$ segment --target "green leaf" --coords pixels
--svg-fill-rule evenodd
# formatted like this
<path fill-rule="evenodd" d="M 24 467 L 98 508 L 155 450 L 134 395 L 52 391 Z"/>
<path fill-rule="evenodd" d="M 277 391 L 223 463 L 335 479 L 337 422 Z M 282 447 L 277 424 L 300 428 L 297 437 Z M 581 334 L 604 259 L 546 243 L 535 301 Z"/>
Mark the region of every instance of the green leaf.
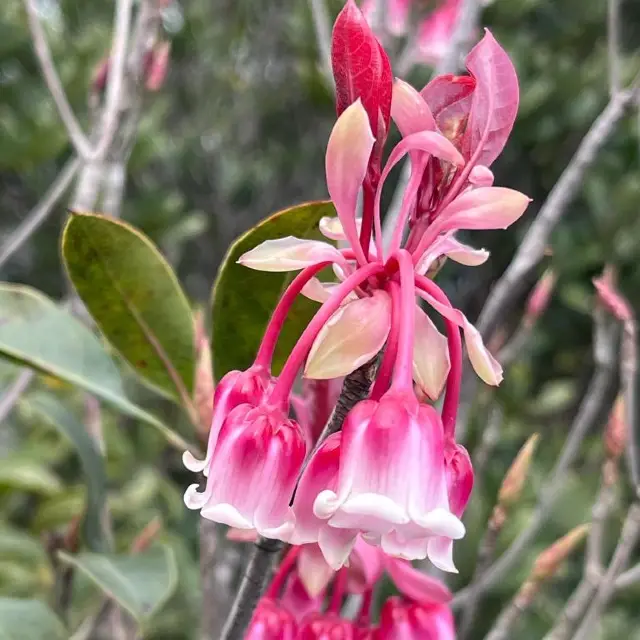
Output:
<path fill-rule="evenodd" d="M 5 487 L 15 491 L 36 493 L 41 495 L 50 496 L 60 493 L 63 486 L 58 476 L 53 473 L 39 462 L 16 455 L 0 458 L 0 488 Z"/>
<path fill-rule="evenodd" d="M 26 600 L 10 598 L 0 598 L 0 640 L 65 640 L 69 637 L 61 622 L 47 606 L 38 600 Z"/>
<path fill-rule="evenodd" d="M 161 431 L 171 444 L 179 449 L 190 448 L 185 441 L 157 418 L 128 400 L 125 393 L 119 370 L 103 345 L 92 332 L 70 314 L 41 293 L 29 287 L 4 283 L 0 287 L 0 354 L 14 361 L 24 364 L 77 386 L 95 395 L 123 413 L 146 422 Z"/>
<path fill-rule="evenodd" d="M 62 253 L 68 273 L 79 295 L 106 338 L 144 380 L 160 391 L 184 402 L 191 397 L 195 367 L 194 326 L 190 306 L 171 268 L 152 242 L 139 231 L 121 221 L 99 215 L 75 212 L 71 214 L 62 236 Z"/>
<path fill-rule="evenodd" d="M 89 553 L 74 555 L 60 552 L 59 556 L 62 561 L 74 567 L 88 577 L 99 589 L 125 609 L 143 626 L 174 592 L 177 584 L 177 566 L 173 550 L 167 546 L 160 546 L 136 555 L 112 555 Z"/>
<path fill-rule="evenodd" d="M 106 485 L 107 481 L 104 461 L 93 440 L 88 433 L 86 427 L 53 396 L 39 392 L 28 395 L 28 406 L 35 411 L 48 423 L 72 443 L 79 457 L 86 478 L 87 492 L 87 505 L 83 525 L 84 537 L 88 547 L 93 551 L 106 551 L 109 546 L 108 538 L 105 532 L 103 520 L 103 512 L 106 499 Z"/>
<path fill-rule="evenodd" d="M 282 292 L 296 274 L 288 273 L 268 273 L 252 270 L 236 263 L 238 258 L 244 253 L 266 240 L 292 236 L 309 239 L 324 239 L 318 230 L 318 222 L 323 216 L 336 216 L 335 207 L 329 200 L 303 204 L 281 211 L 266 219 L 243 235 L 230 247 L 221 266 L 212 294 L 212 349 L 215 375 L 218 380 L 229 371 L 235 369 L 244 370 L 252 364 L 268 321 Z M 300 295 L 292 307 L 279 339 L 274 359 L 274 372 L 278 373 L 291 350 L 319 306 Z"/>

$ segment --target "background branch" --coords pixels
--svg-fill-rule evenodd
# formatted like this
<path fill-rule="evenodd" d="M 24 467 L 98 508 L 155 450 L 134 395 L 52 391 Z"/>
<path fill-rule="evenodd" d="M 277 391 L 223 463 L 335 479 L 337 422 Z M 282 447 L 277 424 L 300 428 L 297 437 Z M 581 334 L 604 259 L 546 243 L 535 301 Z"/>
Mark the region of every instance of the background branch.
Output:
<path fill-rule="evenodd" d="M 601 414 L 605 405 L 612 380 L 612 372 L 615 365 L 616 341 L 615 325 L 610 322 L 605 322 L 601 313 L 596 313 L 594 348 L 595 372 L 570 429 L 568 437 L 549 479 L 540 492 L 539 501 L 532 515 L 528 525 L 497 561 L 486 572 L 479 580 L 476 588 L 481 591 L 486 591 L 499 582 L 510 571 L 530 545 L 547 519 L 565 481 L 569 469 L 579 452 L 582 442 Z M 455 595 L 451 605 L 455 608 L 466 606 L 473 589 L 468 586 Z"/>

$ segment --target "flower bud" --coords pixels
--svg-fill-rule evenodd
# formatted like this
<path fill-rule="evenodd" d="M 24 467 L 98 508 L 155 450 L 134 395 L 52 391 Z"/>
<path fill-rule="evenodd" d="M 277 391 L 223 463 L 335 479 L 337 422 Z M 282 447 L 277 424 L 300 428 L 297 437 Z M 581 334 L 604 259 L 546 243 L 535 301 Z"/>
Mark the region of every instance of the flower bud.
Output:
<path fill-rule="evenodd" d="M 557 277 L 554 271 L 548 268 L 535 286 L 527 301 L 525 310 L 524 321 L 527 326 L 533 326 L 538 319 L 545 311 L 548 305 L 555 286 Z"/>
<path fill-rule="evenodd" d="M 211 426 L 213 415 L 214 382 L 210 346 L 209 340 L 204 327 L 204 315 L 200 309 L 194 316 L 196 352 L 196 369 L 194 381 L 194 401 L 198 422 L 198 430 L 205 440 Z"/>
<path fill-rule="evenodd" d="M 531 575 L 531 579 L 536 582 L 540 582 L 549 578 L 556 574 L 560 566 L 585 538 L 590 528 L 589 524 L 584 524 L 575 528 L 557 541 L 541 553 L 536 560 Z"/>
<path fill-rule="evenodd" d="M 623 395 L 618 395 L 611 411 L 605 432 L 605 449 L 607 457 L 615 461 L 618 461 L 624 451 L 627 437 L 627 427 L 625 419 L 625 404 Z"/>
<path fill-rule="evenodd" d="M 510 506 L 516 502 L 520 497 L 531 463 L 533 455 L 539 439 L 538 433 L 532 435 L 521 449 L 506 474 L 498 494 L 498 502 L 501 506 L 506 507 Z"/>

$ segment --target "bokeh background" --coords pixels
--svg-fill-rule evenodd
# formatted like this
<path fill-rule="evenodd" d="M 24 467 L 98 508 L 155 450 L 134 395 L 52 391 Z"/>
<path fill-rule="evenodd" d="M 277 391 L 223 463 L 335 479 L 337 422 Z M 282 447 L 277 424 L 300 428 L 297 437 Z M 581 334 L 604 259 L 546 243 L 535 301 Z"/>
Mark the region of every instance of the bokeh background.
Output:
<path fill-rule="evenodd" d="M 151 236 L 171 262 L 194 304 L 207 305 L 216 271 L 231 240 L 262 218 L 286 206 L 326 196 L 323 153 L 335 116 L 332 91 L 322 76 L 311 15 L 306 1 L 172 0 L 163 11 L 163 37 L 171 42 L 170 65 L 162 88 L 146 97 L 137 140 L 129 159 L 122 217 Z M 636 309 L 640 303 L 640 118 L 633 111 L 607 144 L 552 239 L 549 254 L 529 284 L 551 265 L 559 277 L 551 304 L 496 395 L 482 389 L 471 409 L 467 443 L 471 451 L 480 443 L 496 400 L 503 420 L 467 516 L 469 535 L 455 547 L 460 574 L 451 585 L 464 585 L 473 571 L 478 542 L 504 473 L 527 436 L 537 431 L 542 438 L 525 492 L 499 540 L 499 552 L 525 527 L 540 486 L 553 464 L 593 368 L 592 343 L 593 278 L 608 261 L 618 268 L 620 287 Z M 534 198 L 526 217 L 510 230 L 470 239 L 492 251 L 492 259 L 480 269 L 447 264 L 439 277 L 455 304 L 475 318 L 492 284 L 507 265 L 522 234 L 608 98 L 606 42 L 606 2 L 577 0 L 496 0 L 484 9 L 482 20 L 511 55 L 521 80 L 521 107 L 511 140 L 494 168 L 496 183 L 518 189 Z M 86 487 L 74 450 L 31 406 L 27 393 L 0 426 L 0 596 L 50 599 L 55 576 L 47 550 L 84 509 Z M 200 604 L 197 516 L 183 508 L 182 493 L 190 481 L 176 453 L 149 427 L 103 408 L 109 502 L 117 549 L 125 551 L 139 532 L 156 517 L 163 522 L 158 538 L 176 553 L 179 581 L 169 600 L 147 626 L 145 638 L 196 639 Z M 35 61 L 22 1 L 3 0 L 0 10 L 0 247 L 41 197 L 73 152 Z M 113 3 L 78 0 L 39 0 L 54 58 L 71 102 L 83 124 L 89 123 L 88 95 L 94 74 L 110 45 Z M 477 620 L 479 638 L 526 576 L 536 553 L 575 526 L 588 520 L 600 473 L 605 410 L 596 431 L 590 436 L 546 526 L 516 568 L 488 596 Z M 40 229 L 0 269 L 0 280 L 31 285 L 59 300 L 68 292 L 58 248 L 68 202 L 63 199 Z M 540 639 L 556 617 L 583 571 L 579 554 L 541 594 L 519 628 L 518 638 Z M 600 638 L 640 638 L 639 587 L 618 596 L 606 617 Z M 640 67 L 640 3 L 628 0 L 622 3 L 623 74 L 627 81 Z M 247 549 L 221 541 L 219 574 L 222 612 Z M 73 628 L 100 603 L 101 594 L 82 578 L 76 582 L 70 617 Z M 80 417 L 84 409 L 79 393 L 53 379 L 42 377 L 30 389 L 52 394 Z M 130 394 L 188 435 L 176 409 L 129 380 Z M 408 78 L 419 88 L 427 82 L 433 69 L 418 63 Z M 16 365 L 0 360 L 1 383 L 7 386 L 16 375 Z M 614 545 L 623 513 L 621 506 L 610 524 L 610 544 Z M 509 331 L 519 322 L 523 304 L 503 322 Z M 330 0 L 329 11 L 335 17 L 342 3 Z"/>

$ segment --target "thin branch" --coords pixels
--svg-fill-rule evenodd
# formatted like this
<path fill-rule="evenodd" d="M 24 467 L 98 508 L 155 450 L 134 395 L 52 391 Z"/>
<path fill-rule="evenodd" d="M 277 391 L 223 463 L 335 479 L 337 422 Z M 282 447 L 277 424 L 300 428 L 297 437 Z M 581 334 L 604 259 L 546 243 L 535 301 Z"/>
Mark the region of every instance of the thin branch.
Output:
<path fill-rule="evenodd" d="M 484 640 L 509 640 L 514 637 L 512 630 L 513 627 L 521 617 L 530 607 L 537 592 L 537 584 L 527 581 L 519 590 L 506 608 L 502 612 L 494 625 Z"/>
<path fill-rule="evenodd" d="M 466 604 L 460 625 L 459 638 L 463 640 L 472 636 L 474 621 L 480 599 L 481 590 L 478 588 L 480 579 L 486 572 L 494 558 L 498 540 L 506 519 L 506 511 L 498 504 L 494 510 L 489 520 L 487 528 L 480 544 L 476 566 L 470 585 L 469 597 Z"/>
<path fill-rule="evenodd" d="M 320 65 L 323 75 L 328 82 L 333 86 L 333 77 L 331 63 L 331 25 L 326 4 L 326 0 L 309 0 L 309 4 L 311 11 L 320 57 Z"/>
<path fill-rule="evenodd" d="M 609 76 L 609 85 L 610 97 L 615 95 L 621 90 L 621 67 L 622 61 L 620 47 L 620 0 L 608 0 L 607 42 L 608 54 Z"/>
<path fill-rule="evenodd" d="M 90 157 L 92 153 L 91 144 L 82 129 L 70 105 L 53 60 L 44 29 L 39 18 L 35 0 L 24 0 L 24 4 L 27 14 L 28 22 L 34 49 L 42 74 L 65 128 L 76 151 L 81 157 L 86 158 Z"/>
<path fill-rule="evenodd" d="M 251 620 L 256 606 L 266 587 L 273 562 L 278 552 L 282 550 L 284 544 L 278 540 L 273 540 L 261 537 L 255 544 L 243 579 L 222 632 L 218 640 L 242 640 Z M 207 640 L 215 640 L 213 637 Z"/>
<path fill-rule="evenodd" d="M 498 560 L 479 580 L 476 588 L 482 591 L 488 590 L 504 578 L 527 550 L 546 521 L 564 484 L 569 469 L 578 455 L 582 442 L 597 420 L 607 400 L 615 362 L 616 332 L 613 324 L 596 321 L 594 348 L 595 369 L 592 379 L 569 431 L 568 437 L 549 479 L 541 490 L 539 501 L 528 525 Z M 452 607 L 457 608 L 466 605 L 472 592 L 471 586 L 463 589 L 454 596 Z"/>
<path fill-rule="evenodd" d="M 615 587 L 616 591 L 623 590 L 635 585 L 640 582 L 640 563 L 629 569 L 623 573 L 616 579 L 615 583 Z"/>
<path fill-rule="evenodd" d="M 34 370 L 28 369 L 21 372 L 10 386 L 5 391 L 0 399 L 0 423 L 2 423 L 9 415 L 19 400 L 21 396 L 27 389 L 31 383 L 35 375 Z"/>
<path fill-rule="evenodd" d="M 606 524 L 615 504 L 615 482 L 611 476 L 615 471 L 609 468 L 610 460 L 603 465 L 602 482 L 592 512 L 592 520 L 586 548 L 584 574 L 578 586 L 571 596 L 555 625 L 543 640 L 569 640 L 582 620 L 598 589 L 603 571 L 602 558 L 604 549 L 603 540 Z"/>
<path fill-rule="evenodd" d="M 620 376 L 625 416 L 627 449 L 627 463 L 631 479 L 637 498 L 640 498 L 640 457 L 636 419 L 636 398 L 637 356 L 637 329 L 635 317 L 632 317 L 624 323 L 621 348 L 620 369 Z"/>
<path fill-rule="evenodd" d="M 0 269 L 13 256 L 40 226 L 46 219 L 68 188 L 77 172 L 81 162 L 77 157 L 69 160 L 38 204 L 30 211 L 18 227 L 14 230 L 0 249 Z"/>
<path fill-rule="evenodd" d="M 526 276 L 543 257 L 551 234 L 566 212 L 567 208 L 578 192 L 586 173 L 597 157 L 600 151 L 611 136 L 632 103 L 637 89 L 633 86 L 614 95 L 583 138 L 577 150 L 526 233 L 510 265 L 491 291 L 478 321 L 477 325 L 485 339 L 491 335 L 515 301 L 526 284 Z"/>
<path fill-rule="evenodd" d="M 95 158 L 103 158 L 110 146 L 117 132 L 121 107 L 127 59 L 127 49 L 131 24 L 133 0 L 117 0 L 114 21 L 114 30 L 106 90 L 105 105 L 102 116 L 102 132 L 94 153 Z"/>
<path fill-rule="evenodd" d="M 616 590 L 616 580 L 622 571 L 626 567 L 640 535 L 640 503 L 634 503 L 628 510 L 619 540 L 615 550 L 610 564 L 599 586 L 597 593 L 590 606 L 573 640 L 587 640 L 596 633 L 599 621 Z"/>

